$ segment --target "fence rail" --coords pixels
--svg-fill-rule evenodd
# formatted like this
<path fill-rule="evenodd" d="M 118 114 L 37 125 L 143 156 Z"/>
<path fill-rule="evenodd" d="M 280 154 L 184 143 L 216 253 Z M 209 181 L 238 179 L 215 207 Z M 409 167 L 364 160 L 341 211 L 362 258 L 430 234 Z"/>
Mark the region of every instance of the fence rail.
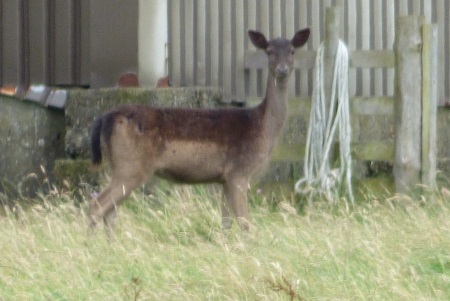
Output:
<path fill-rule="evenodd" d="M 352 68 L 395 68 L 395 56 L 393 50 L 355 50 L 349 52 L 349 60 L 350 58 L 349 67 Z M 263 69 L 267 67 L 267 55 L 259 50 L 247 50 L 244 54 L 244 69 Z M 309 69 L 313 68 L 315 63 L 316 51 L 312 50 L 303 51 L 301 50 L 295 54 L 295 60 L 294 65 L 296 69 Z"/>

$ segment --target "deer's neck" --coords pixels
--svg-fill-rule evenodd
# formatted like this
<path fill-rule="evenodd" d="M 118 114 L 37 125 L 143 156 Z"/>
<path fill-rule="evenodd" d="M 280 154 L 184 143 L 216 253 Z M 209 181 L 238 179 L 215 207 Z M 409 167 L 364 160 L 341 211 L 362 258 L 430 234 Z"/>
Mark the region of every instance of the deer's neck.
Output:
<path fill-rule="evenodd" d="M 288 78 L 278 80 L 269 72 L 268 80 L 267 82 L 265 99 L 262 104 L 262 107 L 264 111 L 263 116 L 263 134 L 269 148 L 272 149 L 276 139 L 280 133 L 283 127 L 287 114 L 287 90 Z"/>

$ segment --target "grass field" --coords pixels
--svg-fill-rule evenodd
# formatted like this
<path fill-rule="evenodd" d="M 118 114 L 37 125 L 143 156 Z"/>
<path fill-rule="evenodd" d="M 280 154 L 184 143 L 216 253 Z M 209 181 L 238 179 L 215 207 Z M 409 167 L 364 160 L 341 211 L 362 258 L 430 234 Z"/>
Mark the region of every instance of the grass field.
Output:
<path fill-rule="evenodd" d="M 242 234 L 236 225 L 228 232 L 222 232 L 217 202 L 220 198 L 219 192 L 201 187 L 176 186 L 158 189 L 152 197 L 137 191 L 120 207 L 114 242 L 108 242 L 101 227 L 93 238 L 87 239 L 85 205 L 75 206 L 70 193 L 42 197 L 42 203 L 23 210 L 17 208 L 0 218 L 0 300 L 281 300 L 450 300 L 450 193 L 447 187 L 418 197 L 397 196 L 376 197 L 368 195 L 354 208 L 349 210 L 343 203 L 336 206 L 320 203 L 297 214 L 291 205 L 291 197 L 275 196 L 269 200 L 258 194 L 251 195 L 253 228 L 250 233 Z M 280 206 L 273 206 L 273 202 L 281 202 Z"/>

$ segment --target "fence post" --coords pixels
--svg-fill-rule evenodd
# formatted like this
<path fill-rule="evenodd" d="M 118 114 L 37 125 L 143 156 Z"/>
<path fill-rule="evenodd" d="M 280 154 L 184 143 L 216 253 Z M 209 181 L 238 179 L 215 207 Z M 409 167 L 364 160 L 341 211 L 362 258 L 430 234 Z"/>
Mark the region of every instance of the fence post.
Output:
<path fill-rule="evenodd" d="M 437 62 L 438 54 L 438 29 L 436 24 L 424 24 L 422 28 L 423 49 L 422 50 L 422 72 L 423 76 L 422 83 L 422 173 L 421 177 L 422 183 L 431 187 L 435 186 L 436 168 L 436 155 L 437 151 L 436 147 L 437 137 L 436 133 L 437 121 L 437 74 L 438 66 Z"/>
<path fill-rule="evenodd" d="M 339 40 L 339 7 L 327 7 L 326 10 L 325 26 L 324 49 L 324 64 L 323 68 L 324 76 L 324 89 L 325 99 L 327 100 L 326 111 L 328 117 L 328 110 L 330 107 L 330 103 L 329 103 L 331 95 L 334 71 L 335 61 Z"/>
<path fill-rule="evenodd" d="M 422 160 L 421 155 L 422 145 L 421 141 L 422 99 L 422 34 L 421 30 L 424 18 L 416 16 L 406 16 L 397 18 L 396 23 L 396 37 L 394 47 L 396 58 L 396 72 L 395 93 L 396 97 L 394 113 L 395 115 L 395 145 L 394 166 L 395 188 L 397 193 L 405 193 L 414 185 L 420 183 L 421 177 L 421 166 Z"/>
<path fill-rule="evenodd" d="M 325 21 L 325 31 L 323 43 L 324 43 L 324 50 L 323 73 L 325 104 L 325 115 L 327 119 L 329 116 L 332 102 L 331 95 L 333 87 L 333 80 L 336 56 L 339 42 L 339 25 L 340 19 L 339 17 L 340 13 L 339 7 L 335 6 L 326 8 Z M 332 167 L 338 155 L 336 152 L 336 142 L 333 142 L 330 148 L 329 160 Z"/>

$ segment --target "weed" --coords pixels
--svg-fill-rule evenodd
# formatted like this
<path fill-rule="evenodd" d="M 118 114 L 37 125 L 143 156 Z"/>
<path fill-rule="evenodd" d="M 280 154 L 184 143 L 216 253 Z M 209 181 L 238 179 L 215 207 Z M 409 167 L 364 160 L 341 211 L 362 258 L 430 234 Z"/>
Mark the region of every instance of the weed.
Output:
<path fill-rule="evenodd" d="M 288 281 L 286 277 L 282 276 L 280 281 L 275 281 L 271 279 L 267 278 L 266 281 L 268 284 L 270 289 L 275 292 L 279 293 L 282 292 L 288 295 L 289 296 L 291 301 L 296 300 L 294 299 L 301 301 L 305 301 L 307 300 L 303 298 L 294 290 L 292 282 Z"/>
<path fill-rule="evenodd" d="M 138 301 L 141 292 L 141 288 L 140 287 L 142 283 L 142 282 L 139 277 L 133 276 L 132 276 L 129 283 L 124 287 L 124 299 L 129 300 Z"/>
<path fill-rule="evenodd" d="M 307 207 L 301 215 L 295 212 L 295 197 L 286 193 L 276 196 L 274 209 L 260 194 L 255 196 L 251 214 L 255 229 L 243 236 L 235 222 L 231 230 L 224 233 L 221 228 L 220 205 L 221 193 L 204 187 L 170 186 L 154 189 L 152 197 L 138 190 L 119 207 L 114 242 L 108 242 L 102 231 L 86 244 L 86 203 L 77 204 L 70 189 L 61 189 L 40 196 L 39 202 L 29 206 L 16 206 L 0 218 L 0 244 L 2 251 L 0 262 L 0 297 L 4 300 L 153 300 L 362 300 L 450 300 L 450 259 L 448 230 L 450 226 L 450 194 L 446 185 L 418 196 L 401 195 L 381 197 L 368 196 L 349 211 L 343 202 L 337 202 L 332 208 L 324 201 Z M 275 266 L 278 276 L 267 281 L 263 275 L 272 275 Z"/>

